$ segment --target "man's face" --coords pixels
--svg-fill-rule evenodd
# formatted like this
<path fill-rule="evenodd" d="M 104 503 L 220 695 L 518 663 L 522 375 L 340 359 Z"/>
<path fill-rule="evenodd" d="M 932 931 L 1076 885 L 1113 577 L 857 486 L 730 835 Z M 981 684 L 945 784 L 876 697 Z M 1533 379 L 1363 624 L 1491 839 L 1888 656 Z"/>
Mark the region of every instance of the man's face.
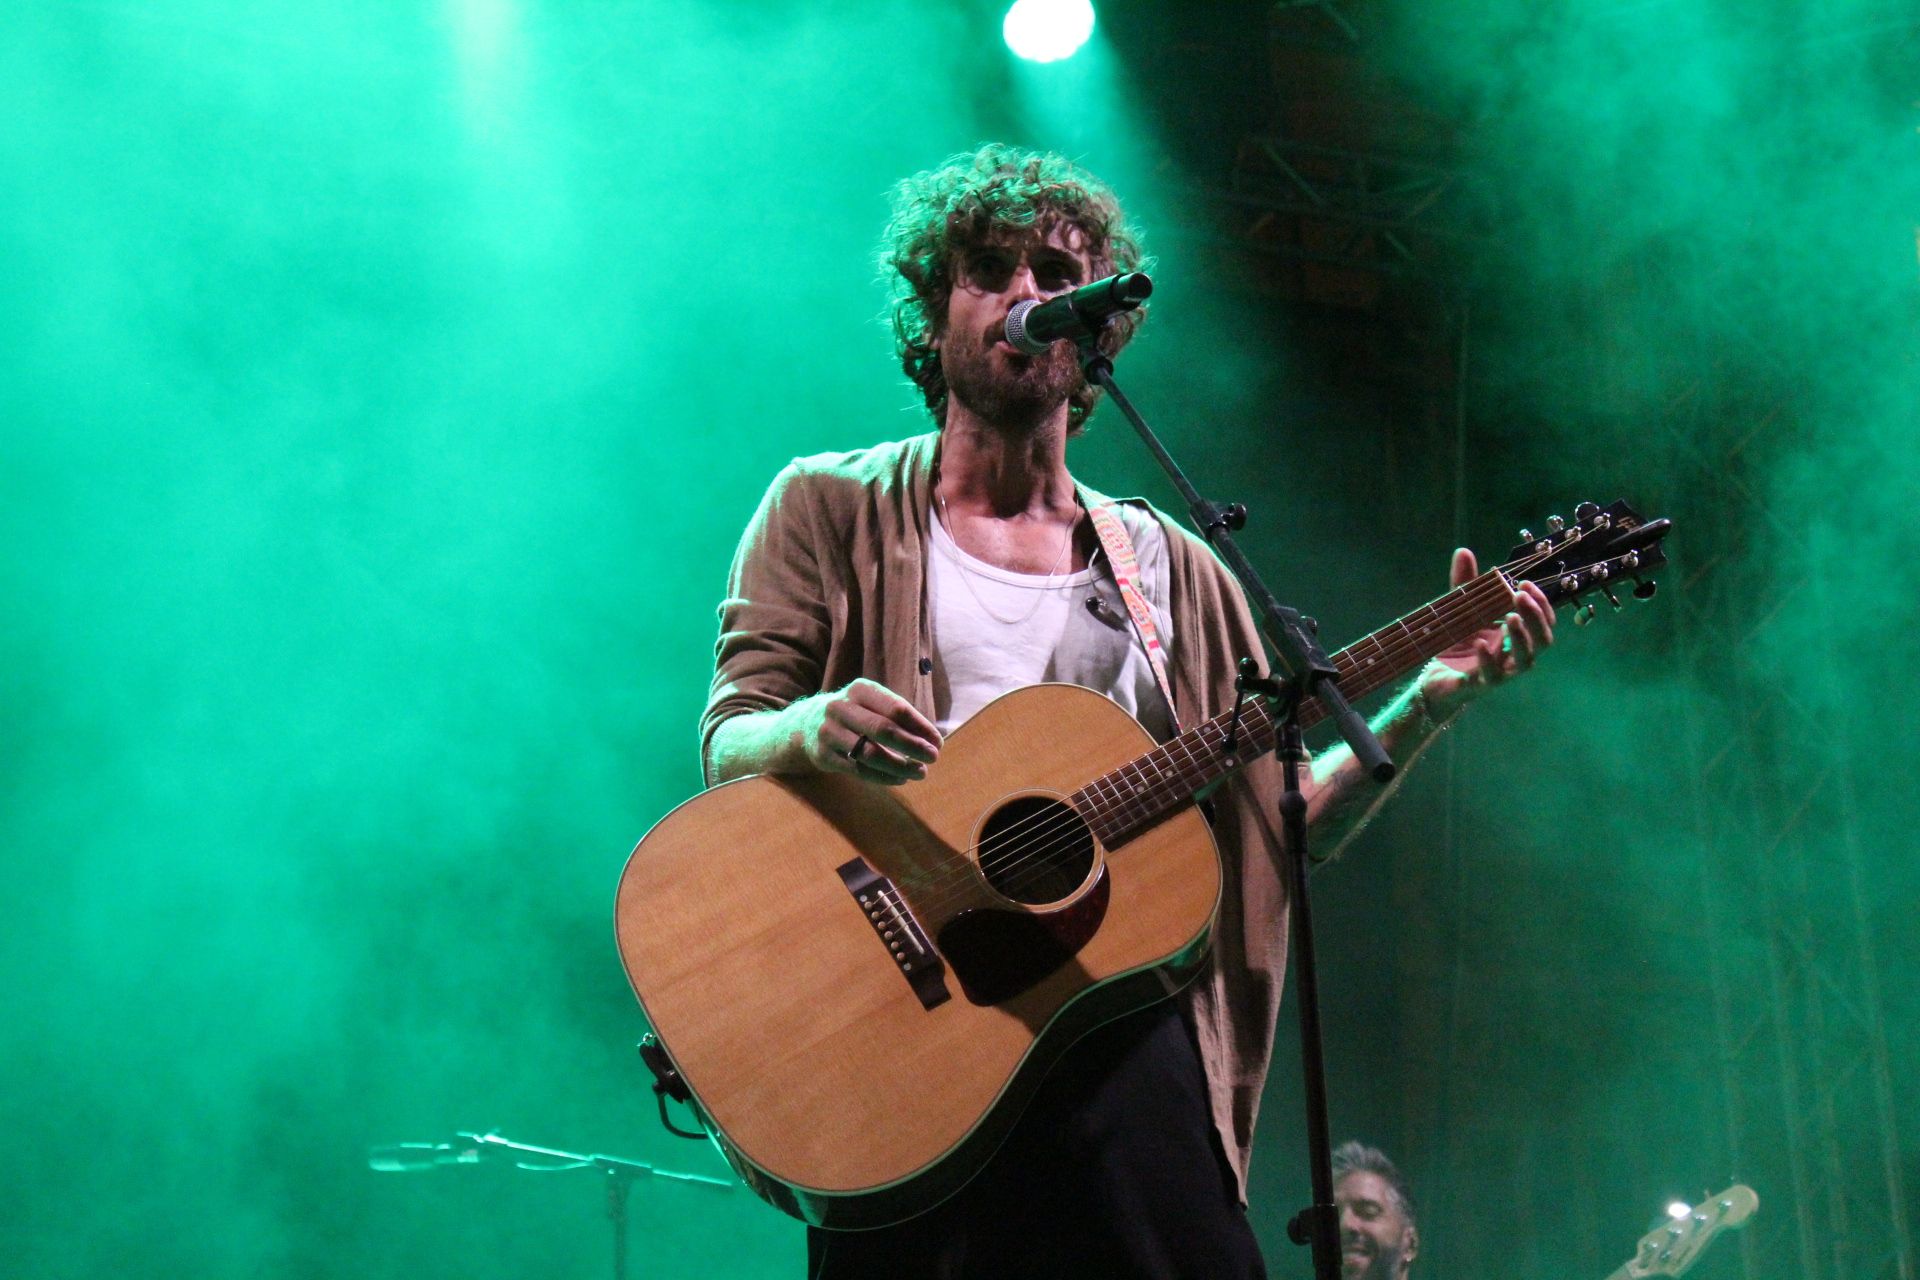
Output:
<path fill-rule="evenodd" d="M 1087 282 L 1089 268 L 1083 235 L 1073 227 L 1056 224 L 1046 234 L 1007 239 L 967 251 L 954 266 L 955 281 L 940 342 L 942 365 L 951 395 L 975 415 L 999 427 L 1032 428 L 1051 416 L 1079 384 L 1081 376 L 1073 345 L 1057 342 L 1042 356 L 1028 356 L 1004 341 L 1005 318 L 1014 305 L 1023 300 L 1044 301 Z"/>
<path fill-rule="evenodd" d="M 1335 1201 L 1339 1211 L 1343 1280 L 1402 1280 L 1418 1252 L 1417 1234 L 1403 1212 L 1398 1196 L 1384 1179 L 1371 1172 L 1355 1171 L 1342 1178 L 1335 1188 Z"/>

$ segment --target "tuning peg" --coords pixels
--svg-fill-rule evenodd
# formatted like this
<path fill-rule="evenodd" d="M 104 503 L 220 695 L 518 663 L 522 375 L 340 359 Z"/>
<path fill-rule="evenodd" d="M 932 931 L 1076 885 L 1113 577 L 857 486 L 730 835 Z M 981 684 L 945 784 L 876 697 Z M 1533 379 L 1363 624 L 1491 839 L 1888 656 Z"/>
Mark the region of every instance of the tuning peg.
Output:
<path fill-rule="evenodd" d="M 1518 540 L 1523 543 L 1530 543 L 1535 540 L 1533 532 L 1528 528 L 1522 527 L 1518 532 Z"/>
<path fill-rule="evenodd" d="M 1581 501 L 1574 510 L 1574 517 L 1577 522 L 1583 523 L 1599 513 L 1599 507 L 1591 501 Z"/>
<path fill-rule="evenodd" d="M 1622 609 L 1623 605 L 1611 587 L 1603 586 L 1598 588 L 1609 602 L 1613 610 L 1618 611 Z"/>
<path fill-rule="evenodd" d="M 1550 535 L 1559 533 L 1565 528 L 1566 522 L 1560 515 L 1552 515 L 1548 518 L 1547 525 L 1548 531 Z"/>
<path fill-rule="evenodd" d="M 1573 615 L 1573 620 L 1576 626 L 1584 626 L 1591 622 L 1595 615 L 1595 607 L 1590 601 L 1576 605 Z"/>
<path fill-rule="evenodd" d="M 1658 590 L 1657 581 L 1636 579 L 1636 585 L 1632 593 L 1636 599 L 1644 600 L 1652 598 Z"/>

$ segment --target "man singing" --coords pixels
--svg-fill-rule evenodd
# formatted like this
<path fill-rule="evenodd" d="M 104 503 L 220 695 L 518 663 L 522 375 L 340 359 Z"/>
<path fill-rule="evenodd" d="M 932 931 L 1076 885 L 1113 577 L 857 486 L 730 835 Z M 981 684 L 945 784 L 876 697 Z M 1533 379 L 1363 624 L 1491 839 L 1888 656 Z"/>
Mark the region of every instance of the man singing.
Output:
<path fill-rule="evenodd" d="M 752 774 L 844 773 L 885 785 L 938 773 L 943 737 L 998 694 L 1040 682 L 1068 682 L 1105 693 L 1160 739 L 1230 707 L 1237 659 L 1263 650 L 1240 590 L 1205 545 L 1141 501 L 1114 502 L 1074 479 L 1065 452 L 1096 404 L 1070 342 L 1027 356 L 1003 338 L 1008 310 L 1142 264 L 1141 248 L 1108 187 L 1062 158 L 989 144 L 899 184 L 884 254 L 897 285 L 893 316 L 901 365 L 923 394 L 936 430 L 907 440 L 794 461 L 775 478 L 742 538 L 721 612 L 715 677 L 701 732 L 708 784 Z M 810 1274 L 817 1277 L 1260 1277 L 1266 1272 L 1242 1203 L 1257 1106 L 1271 1051 L 1285 961 L 1287 902 L 1277 860 L 1279 766 L 1271 757 L 1251 763 L 1211 797 L 1225 884 L 1206 969 L 1176 997 L 1104 1025 L 1065 1053 L 985 1171 L 933 1211 L 881 1231 L 809 1231 Z M 1552 638 L 1552 607 L 1528 583 L 1501 622 L 1428 665 L 1379 715 L 1374 729 L 1404 766 L 1473 698 L 1531 664 Z M 1355 829 L 1378 794 L 1342 746 L 1317 757 L 1304 784 L 1318 848 L 1330 850 Z M 1120 315 L 1099 340 L 1117 354 L 1143 317 Z M 1116 577 L 1135 578 L 1144 621 L 1136 621 Z M 1450 567 L 1456 585 L 1478 572 L 1464 549 Z"/>

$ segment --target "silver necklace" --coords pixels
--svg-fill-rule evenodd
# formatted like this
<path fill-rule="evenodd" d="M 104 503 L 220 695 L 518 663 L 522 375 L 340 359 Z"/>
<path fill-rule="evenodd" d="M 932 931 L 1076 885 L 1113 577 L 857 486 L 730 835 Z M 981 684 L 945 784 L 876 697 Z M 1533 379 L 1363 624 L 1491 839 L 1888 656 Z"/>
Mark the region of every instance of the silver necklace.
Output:
<path fill-rule="evenodd" d="M 1061 553 L 1047 573 L 1044 587 L 1034 589 L 1034 599 L 1026 613 L 1017 618 L 1004 617 L 993 610 L 980 595 L 971 580 L 979 574 L 963 557 L 965 552 L 959 546 L 945 497 L 936 487 L 936 498 L 939 504 L 944 528 L 955 550 L 948 552 L 948 558 L 961 572 L 961 579 L 968 593 L 983 613 L 1003 625 L 1018 626 L 1031 620 L 1048 597 L 1056 588 L 1055 577 L 1062 563 L 1066 560 L 1074 539 L 1071 528 L 1063 542 Z"/>

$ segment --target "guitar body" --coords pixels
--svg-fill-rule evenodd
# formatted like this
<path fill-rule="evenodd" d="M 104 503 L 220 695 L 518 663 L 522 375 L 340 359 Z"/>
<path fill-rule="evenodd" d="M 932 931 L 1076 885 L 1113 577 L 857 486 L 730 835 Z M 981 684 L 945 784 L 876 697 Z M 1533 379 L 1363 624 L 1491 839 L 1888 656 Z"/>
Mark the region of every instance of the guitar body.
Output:
<path fill-rule="evenodd" d="M 974 1175 L 998 1146 L 1040 1079 L 1065 1047 L 1097 1025 L 1169 994 L 1201 968 L 1221 888 L 1218 854 L 1203 816 L 1188 805 L 1109 851 L 1065 800 L 1155 746 L 1149 734 L 1105 696 L 1069 685 L 1040 685 L 998 698 L 952 734 L 926 781 L 888 788 L 837 775 L 744 778 L 702 793 L 665 816 L 634 850 L 620 881 L 615 919 L 620 952 L 637 997 L 716 1142 L 748 1184 L 772 1204 L 810 1223 L 839 1228 L 878 1227 L 928 1209 Z"/>

